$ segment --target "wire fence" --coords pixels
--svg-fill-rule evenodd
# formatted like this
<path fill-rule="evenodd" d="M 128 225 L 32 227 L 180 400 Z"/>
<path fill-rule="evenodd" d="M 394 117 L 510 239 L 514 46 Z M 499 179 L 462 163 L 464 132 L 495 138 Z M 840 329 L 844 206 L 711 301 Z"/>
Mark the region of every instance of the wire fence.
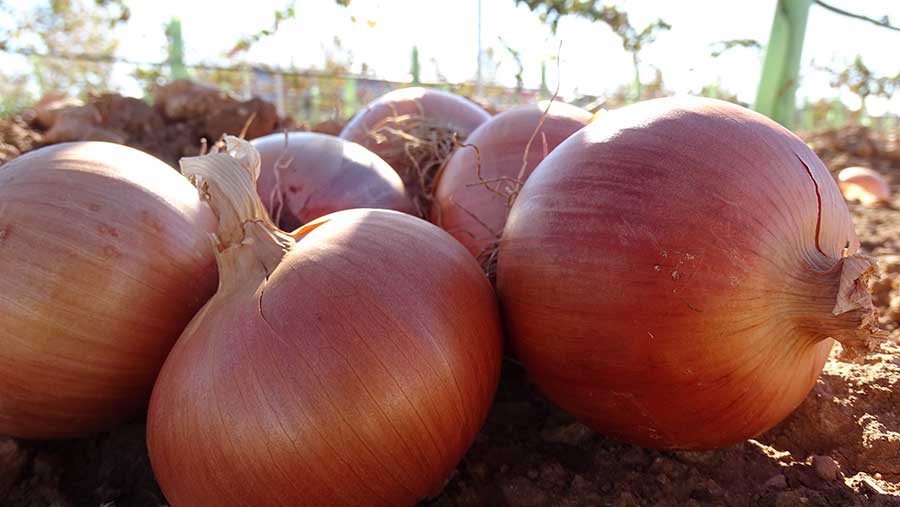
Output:
<path fill-rule="evenodd" d="M 203 63 L 184 63 L 192 79 L 215 86 L 244 99 L 256 97 L 273 103 L 281 116 L 313 123 L 329 119 L 349 117 L 365 104 L 394 89 L 411 86 L 425 86 L 449 91 L 474 98 L 474 84 L 469 82 L 460 83 L 403 81 L 383 79 L 374 76 L 330 72 L 311 69 L 286 69 L 257 64 L 245 63 L 234 65 L 222 65 Z M 0 51 L 27 59 L 46 59 L 116 67 L 119 75 L 128 75 L 146 89 L 146 98 L 152 101 L 152 85 L 162 85 L 170 81 L 170 62 L 155 62 L 139 61 L 106 54 L 77 54 L 44 52 L 26 48 L 6 49 Z M 478 101 L 484 106 L 497 110 L 549 97 L 551 93 L 546 89 L 510 88 L 493 84 L 483 84 Z M 597 97 L 587 96 L 581 102 L 589 102 Z"/>
<path fill-rule="evenodd" d="M 394 89 L 417 85 L 446 90 L 475 99 L 483 106 L 494 111 L 503 110 L 516 105 L 548 98 L 553 94 L 547 89 L 511 88 L 489 83 L 483 84 L 477 99 L 474 83 L 424 82 L 381 79 L 375 76 L 323 71 L 314 69 L 287 69 L 251 63 L 224 65 L 205 63 L 184 63 L 192 79 L 212 85 L 244 99 L 255 97 L 274 103 L 280 116 L 312 124 L 327 120 L 348 118 L 370 101 Z M 170 62 L 139 61 L 108 54 L 45 52 L 27 48 L 0 48 L 1 52 L 28 60 L 50 60 L 115 67 L 118 75 L 126 75 L 145 90 L 145 99 L 152 100 L 152 87 L 170 82 Z M 828 101 L 806 102 L 797 111 L 794 118 L 794 128 L 807 131 L 855 125 L 865 125 L 881 130 L 897 130 L 900 126 L 900 116 L 891 113 L 873 117 L 862 111 L 851 111 L 837 98 Z M 611 97 L 585 95 L 568 99 L 571 103 L 594 111 L 603 107 L 613 107 L 633 99 L 626 97 Z M 114 91 L 97 89 L 92 92 Z"/>

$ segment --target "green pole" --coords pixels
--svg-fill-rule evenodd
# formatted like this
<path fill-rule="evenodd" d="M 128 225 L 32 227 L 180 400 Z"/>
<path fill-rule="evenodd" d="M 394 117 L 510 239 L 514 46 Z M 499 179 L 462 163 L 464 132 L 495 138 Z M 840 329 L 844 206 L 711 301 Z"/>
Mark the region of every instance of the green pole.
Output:
<path fill-rule="evenodd" d="M 417 86 L 421 84 L 420 77 L 420 70 L 419 55 L 418 51 L 417 46 L 413 46 L 412 50 L 411 63 L 411 68 L 412 84 Z"/>
<path fill-rule="evenodd" d="M 168 62 L 170 69 L 171 77 L 173 80 L 190 78 L 184 62 L 184 42 L 182 34 L 180 19 L 173 17 L 166 27 L 166 34 L 168 41 Z"/>
<path fill-rule="evenodd" d="M 769 40 L 763 65 L 754 108 L 759 112 L 772 118 L 782 124 L 789 127 L 793 119 L 795 108 L 795 96 L 798 85 L 800 63 L 809 10 L 812 0 L 778 0 Z"/>

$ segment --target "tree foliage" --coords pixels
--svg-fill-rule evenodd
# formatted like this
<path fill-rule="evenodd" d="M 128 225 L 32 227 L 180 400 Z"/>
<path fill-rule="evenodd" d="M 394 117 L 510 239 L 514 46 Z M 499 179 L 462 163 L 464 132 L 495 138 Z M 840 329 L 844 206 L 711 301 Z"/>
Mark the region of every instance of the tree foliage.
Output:
<path fill-rule="evenodd" d="M 866 66 L 861 56 L 857 55 L 853 62 L 843 69 L 837 69 L 829 67 L 819 67 L 832 75 L 831 86 L 836 89 L 845 89 L 859 97 L 864 108 L 868 98 L 872 96 L 891 98 L 896 91 L 900 90 L 900 73 L 893 76 L 879 76 Z"/>
<path fill-rule="evenodd" d="M 264 38 L 274 35 L 278 30 L 283 22 L 296 17 L 296 0 L 291 0 L 285 7 L 279 10 L 275 11 L 272 27 L 261 30 L 257 33 L 242 37 L 227 54 L 230 58 L 238 54 L 247 51 L 255 44 Z M 348 0 L 345 5 L 350 3 Z"/>
<path fill-rule="evenodd" d="M 128 21 L 130 12 L 123 0 L 49 0 L 33 4 L 29 9 L 18 12 L 7 7 L 13 20 L 10 26 L 0 29 L 0 50 L 28 50 L 55 56 L 47 57 L 32 56 L 30 61 L 32 68 L 31 77 L 41 92 L 56 91 L 80 96 L 88 91 L 108 86 L 112 65 L 106 62 L 75 60 L 64 56 L 81 54 L 102 55 L 112 55 L 119 44 L 114 31 L 115 27 Z"/>
<path fill-rule="evenodd" d="M 759 51 L 763 49 L 762 44 L 758 41 L 754 39 L 733 39 L 731 40 L 726 40 L 717 42 L 713 44 L 713 48 L 711 52 L 712 57 L 717 58 L 729 51 L 736 48 L 742 48 L 751 49 Z"/>
<path fill-rule="evenodd" d="M 671 30 L 671 26 L 660 18 L 640 30 L 632 25 L 627 14 L 615 6 L 605 5 L 598 0 L 516 0 L 516 4 L 524 4 L 531 10 L 538 13 L 542 22 L 548 23 L 555 34 L 560 18 L 567 15 L 572 15 L 588 19 L 592 22 L 600 22 L 609 26 L 622 41 L 623 48 L 632 55 L 637 55 L 646 46 L 655 41 L 657 32 Z"/>
<path fill-rule="evenodd" d="M 542 22 L 549 24 L 552 31 L 556 33 L 560 18 L 569 15 L 585 18 L 592 22 L 605 24 L 620 38 L 623 47 L 631 56 L 634 68 L 634 90 L 636 98 L 641 96 L 640 67 L 640 52 L 648 45 L 655 41 L 658 33 L 671 29 L 671 25 L 660 18 L 639 30 L 632 25 L 627 14 L 615 6 L 603 4 L 600 0 L 516 0 L 517 5 L 524 4 L 531 10 L 538 13 Z"/>

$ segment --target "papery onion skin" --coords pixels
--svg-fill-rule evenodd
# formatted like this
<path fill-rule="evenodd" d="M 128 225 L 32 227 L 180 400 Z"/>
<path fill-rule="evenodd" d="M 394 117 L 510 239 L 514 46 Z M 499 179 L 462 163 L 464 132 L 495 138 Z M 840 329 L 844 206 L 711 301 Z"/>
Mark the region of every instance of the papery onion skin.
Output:
<path fill-rule="evenodd" d="M 340 137 L 360 144 L 377 154 L 396 170 L 407 184 L 418 176 L 406 150 L 407 139 L 380 128 L 385 126 L 402 131 L 414 133 L 424 120 L 429 126 L 447 131 L 438 134 L 456 133 L 458 140 L 462 141 L 481 124 L 489 119 L 490 115 L 475 103 L 455 94 L 438 90 L 419 87 L 410 87 L 389 92 L 367 105 L 365 109 L 356 114 L 341 132 Z M 382 140 L 372 134 L 376 130 L 385 136 Z"/>
<path fill-rule="evenodd" d="M 259 194 L 271 215 L 277 201 L 273 191 L 279 181 L 283 203 L 279 224 L 283 230 L 292 230 L 315 219 L 336 211 L 355 208 L 381 208 L 414 213 L 413 205 L 407 196 L 401 179 L 393 169 L 379 157 L 358 144 L 329 135 L 307 132 L 292 132 L 287 134 L 287 149 L 285 149 L 285 134 L 273 134 L 255 139 L 250 143 L 260 152 L 262 164 L 257 186 Z M 278 176 L 276 180 L 276 161 Z"/>
<path fill-rule="evenodd" d="M 554 102 L 549 107 L 547 102 L 519 106 L 499 114 L 477 128 L 465 142 L 478 148 L 478 152 L 471 148 L 458 149 L 440 173 L 435 188 L 434 204 L 431 209 L 430 220 L 447 231 L 465 246 L 473 256 L 482 255 L 497 243 L 502 232 L 520 173 L 523 183 L 542 159 L 565 139 L 591 121 L 592 115 L 583 109 L 560 102 Z M 523 156 L 528 146 L 527 161 L 523 168 Z M 478 177 L 478 162 L 482 181 Z"/>
<path fill-rule="evenodd" d="M 518 355 L 542 391 L 557 404 L 605 434 L 653 448 L 712 448 L 735 443 L 768 429 L 789 414 L 811 390 L 833 343 L 828 337 L 864 340 L 872 324 L 871 308 L 833 317 L 841 269 L 843 247 L 852 255 L 859 246 L 845 203 L 825 166 L 801 140 L 766 117 L 722 101 L 686 98 L 653 100 L 609 113 L 568 139 L 537 167 L 514 204 L 499 249 L 498 290 L 509 335 Z M 854 255 L 853 265 L 872 263 Z"/>
<path fill-rule="evenodd" d="M 198 197 L 193 185 L 163 162 L 135 149 L 108 143 L 89 142 L 54 145 L 25 154 L 0 168 L 0 373 L 0 433 L 25 438 L 56 438 L 77 436 L 108 429 L 146 406 L 156 375 L 173 343 L 196 312 L 216 289 L 216 268 L 209 234 L 215 231 L 216 217 Z"/>
<path fill-rule="evenodd" d="M 890 188 L 886 179 L 878 172 L 866 167 L 848 167 L 838 172 L 838 185 L 847 201 L 858 201 L 864 205 L 870 206 L 885 202 L 890 199 Z"/>
<path fill-rule="evenodd" d="M 470 255 L 442 230 L 424 221 L 395 211 L 362 209 L 337 212 L 315 221 L 297 231 L 298 242 L 273 255 L 266 253 L 265 231 L 256 220 L 240 220 L 251 241 L 236 236 L 220 257 L 223 285 L 178 340 L 156 383 L 148 417 L 148 446 L 153 469 L 167 499 L 175 506 L 302 505 L 331 506 L 405 506 L 435 492 L 460 460 L 486 417 L 499 377 L 501 350 L 499 314 L 492 288 Z"/>

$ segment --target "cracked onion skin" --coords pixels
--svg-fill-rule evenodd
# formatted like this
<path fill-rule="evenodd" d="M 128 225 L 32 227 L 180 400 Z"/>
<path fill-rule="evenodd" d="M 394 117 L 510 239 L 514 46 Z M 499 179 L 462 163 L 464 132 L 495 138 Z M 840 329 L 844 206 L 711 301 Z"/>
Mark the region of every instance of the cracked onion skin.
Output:
<path fill-rule="evenodd" d="M 555 101 L 548 105 L 547 101 L 515 107 L 495 116 L 477 128 L 467 139 L 467 144 L 477 146 L 478 152 L 468 147 L 456 150 L 438 176 L 430 216 L 431 221 L 450 233 L 468 249 L 473 256 L 479 257 L 492 249 L 501 235 L 509 209 L 507 196 L 515 191 L 515 184 L 520 174 L 524 182 L 541 160 L 568 137 L 591 121 L 592 114 L 578 107 Z M 528 147 L 527 162 L 523 167 L 523 156 Z M 478 173 L 486 183 L 479 183 Z"/>
<path fill-rule="evenodd" d="M 205 174 L 211 204 L 220 216 L 220 289 L 183 333 L 168 359 L 155 386 L 148 418 L 148 447 L 153 468 L 163 492 L 173 506 L 315 505 L 320 506 L 410 506 L 438 490 L 471 444 L 484 421 L 499 379 L 501 348 L 499 314 L 491 286 L 469 254 L 444 231 L 420 219 L 394 211 L 367 209 L 347 210 L 325 216 L 288 235 L 267 224 L 261 207 L 234 198 L 236 214 L 224 210 L 222 195 L 215 185 L 220 166 L 203 173 L 184 165 L 185 174 Z M 250 194 L 252 182 L 243 185 Z"/>
<path fill-rule="evenodd" d="M 498 290 L 509 335 L 517 354 L 541 390 L 555 403 L 601 432 L 645 447 L 701 449 L 730 445 L 766 431 L 793 411 L 811 390 L 833 344 L 831 337 L 841 341 L 846 351 L 864 353 L 880 340 L 865 280 L 875 272 L 874 261 L 855 254 L 859 244 L 847 209 L 826 167 L 800 139 L 771 120 L 743 108 L 716 99 L 657 99 L 611 112 L 569 138 L 535 169 L 513 206 L 499 249 Z"/>
<path fill-rule="evenodd" d="M 256 188 L 271 216 L 276 207 L 277 195 L 272 192 L 280 184 L 283 205 L 279 225 L 284 230 L 292 230 L 319 217 L 341 210 L 356 208 L 372 208 L 391 209 L 412 214 L 416 211 L 406 194 L 402 180 L 384 160 L 360 145 L 334 136 L 309 132 L 289 132 L 285 147 L 285 134 L 272 134 L 250 141 L 261 155 L 261 169 Z"/>
<path fill-rule="evenodd" d="M 162 161 L 132 148 L 104 142 L 81 142 L 52 145 L 23 155 L 0 168 L 0 434 L 26 438 L 67 438 L 103 431 L 145 409 L 157 374 L 179 334 L 216 289 L 216 264 L 208 236 L 216 227 L 215 217 L 187 180 Z"/>

